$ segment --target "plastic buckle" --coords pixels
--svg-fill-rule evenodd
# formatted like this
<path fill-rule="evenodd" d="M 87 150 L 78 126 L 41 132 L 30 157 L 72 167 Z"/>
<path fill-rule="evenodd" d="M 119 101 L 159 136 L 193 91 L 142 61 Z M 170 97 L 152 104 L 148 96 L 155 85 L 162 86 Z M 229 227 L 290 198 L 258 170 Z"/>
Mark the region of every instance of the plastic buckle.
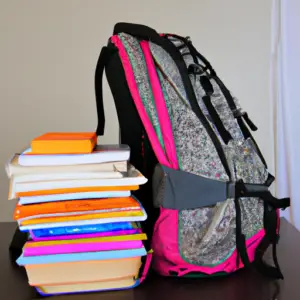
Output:
<path fill-rule="evenodd" d="M 193 74 L 200 75 L 204 73 L 204 70 L 202 69 L 200 65 L 194 64 L 190 64 L 188 67 L 188 72 L 189 74 Z"/>
<path fill-rule="evenodd" d="M 243 180 L 242 179 L 238 180 L 235 184 L 235 195 L 238 197 L 245 197 L 247 190 L 247 189 Z"/>
<path fill-rule="evenodd" d="M 235 118 L 242 117 L 246 115 L 247 113 L 243 111 L 240 109 L 236 109 L 232 111 Z"/>

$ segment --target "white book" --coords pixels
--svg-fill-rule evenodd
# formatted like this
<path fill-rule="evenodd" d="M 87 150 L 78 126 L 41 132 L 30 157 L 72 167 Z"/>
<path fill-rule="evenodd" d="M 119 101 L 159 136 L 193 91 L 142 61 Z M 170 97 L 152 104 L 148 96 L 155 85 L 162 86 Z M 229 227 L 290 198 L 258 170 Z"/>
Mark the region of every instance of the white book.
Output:
<path fill-rule="evenodd" d="M 65 201 L 69 200 L 90 199 L 109 198 L 128 197 L 131 195 L 131 191 L 105 191 L 101 192 L 84 192 L 76 193 L 56 194 L 52 195 L 36 196 L 20 197 L 19 200 L 19 204 L 24 205 L 28 204 L 41 203 L 50 202 Z"/>
<path fill-rule="evenodd" d="M 30 148 L 24 151 L 19 157 L 18 163 L 23 166 L 55 166 L 70 165 L 91 164 L 111 162 L 124 161 L 129 160 L 130 154 L 130 150 L 129 146 L 125 145 L 97 145 L 95 149 L 92 153 L 86 154 L 69 154 L 47 155 L 38 155 L 28 154 L 32 151 Z"/>
<path fill-rule="evenodd" d="M 61 172 L 63 173 L 33 174 L 27 174 L 16 176 L 12 176 L 11 180 L 12 180 L 16 183 L 21 183 L 46 181 L 67 180 L 76 180 L 97 179 L 123 178 L 123 174 L 120 172 L 89 172 L 73 173 L 69 173 Z"/>
<path fill-rule="evenodd" d="M 125 186 L 144 185 L 148 180 L 136 169 L 131 165 L 127 173 L 122 173 L 125 175 L 121 178 L 99 179 L 68 180 L 37 181 L 31 182 L 13 182 L 12 186 L 12 190 L 10 194 L 10 199 L 16 198 L 16 193 L 36 191 L 50 190 L 61 189 L 75 188 L 90 187 L 96 187 Z"/>
<path fill-rule="evenodd" d="M 23 176 L 27 174 L 35 174 L 72 173 L 106 172 L 112 172 L 116 171 L 121 172 L 127 172 L 127 167 L 128 161 L 110 162 L 104 163 L 86 164 L 74 165 L 52 166 L 23 166 L 18 163 L 20 154 L 15 154 L 6 164 L 6 172 L 8 177 L 10 178 L 13 176 Z"/>

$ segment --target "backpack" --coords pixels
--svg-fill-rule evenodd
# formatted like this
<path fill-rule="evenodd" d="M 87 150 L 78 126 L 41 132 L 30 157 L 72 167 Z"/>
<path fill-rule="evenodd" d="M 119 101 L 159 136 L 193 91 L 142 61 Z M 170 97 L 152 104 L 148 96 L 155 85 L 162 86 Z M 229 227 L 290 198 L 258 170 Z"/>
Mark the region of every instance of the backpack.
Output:
<path fill-rule="evenodd" d="M 277 199 L 268 191 L 275 178 L 268 172 L 267 165 L 251 133 L 257 129 L 232 93 L 228 90 L 208 61 L 195 48 L 189 38 L 171 34 L 159 34 L 148 26 L 126 23 L 117 23 L 107 46 L 103 47 L 98 60 L 95 75 L 95 88 L 98 118 L 97 134 L 103 136 L 105 121 L 102 92 L 102 78 L 104 69 L 114 99 L 120 128 L 120 143 L 129 145 L 131 149 L 131 162 L 149 179 L 148 183 L 136 192 L 136 196 L 140 199 L 149 216 L 146 226 L 147 233 L 152 238 L 151 245 L 153 252 L 153 269 L 161 275 L 181 277 L 204 277 L 230 274 L 244 267 L 253 267 L 264 275 L 278 279 L 283 278 L 276 256 L 276 248 L 279 238 L 279 209 L 284 209 L 290 205 L 290 198 Z M 268 247 L 272 245 L 274 266 L 264 263 L 263 257 Z"/>

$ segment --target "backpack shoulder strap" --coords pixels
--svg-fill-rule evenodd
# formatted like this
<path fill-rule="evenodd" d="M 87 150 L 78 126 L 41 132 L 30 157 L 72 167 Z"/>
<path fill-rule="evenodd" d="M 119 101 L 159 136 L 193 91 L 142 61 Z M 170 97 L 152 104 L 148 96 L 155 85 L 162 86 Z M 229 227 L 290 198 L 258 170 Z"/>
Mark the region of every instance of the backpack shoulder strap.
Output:
<path fill-rule="evenodd" d="M 104 134 L 105 124 L 105 117 L 103 101 L 103 75 L 105 67 L 108 61 L 109 60 L 113 50 L 106 46 L 101 49 L 101 50 L 97 63 L 95 73 L 94 83 L 95 85 L 95 93 L 97 110 L 98 120 L 98 124 L 97 129 L 96 131 L 97 135 L 102 135 Z"/>
<path fill-rule="evenodd" d="M 147 26 L 138 24 L 120 22 L 115 25 L 114 28 L 113 34 L 125 33 L 141 38 L 145 40 L 156 40 L 160 38 L 159 34 L 153 29 Z"/>

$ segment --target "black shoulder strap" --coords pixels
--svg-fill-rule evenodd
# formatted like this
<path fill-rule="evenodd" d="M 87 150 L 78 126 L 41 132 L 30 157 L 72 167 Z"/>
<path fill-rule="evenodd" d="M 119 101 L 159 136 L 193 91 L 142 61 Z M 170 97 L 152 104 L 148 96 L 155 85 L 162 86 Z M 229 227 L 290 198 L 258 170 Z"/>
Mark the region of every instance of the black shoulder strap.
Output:
<path fill-rule="evenodd" d="M 104 134 L 105 124 L 105 118 L 103 100 L 103 74 L 106 63 L 110 53 L 110 51 L 107 47 L 103 47 L 100 53 L 97 64 L 95 72 L 95 80 L 94 78 L 95 86 L 95 93 L 97 110 L 98 120 L 98 124 L 97 129 L 96 131 L 97 135 L 102 135 Z"/>
<path fill-rule="evenodd" d="M 120 23 L 115 24 L 113 33 L 116 34 L 122 33 L 126 33 L 134 36 L 139 37 L 145 40 L 156 40 L 160 38 L 159 34 L 153 29 L 147 26 L 143 25 L 130 23 L 120 22 Z"/>

